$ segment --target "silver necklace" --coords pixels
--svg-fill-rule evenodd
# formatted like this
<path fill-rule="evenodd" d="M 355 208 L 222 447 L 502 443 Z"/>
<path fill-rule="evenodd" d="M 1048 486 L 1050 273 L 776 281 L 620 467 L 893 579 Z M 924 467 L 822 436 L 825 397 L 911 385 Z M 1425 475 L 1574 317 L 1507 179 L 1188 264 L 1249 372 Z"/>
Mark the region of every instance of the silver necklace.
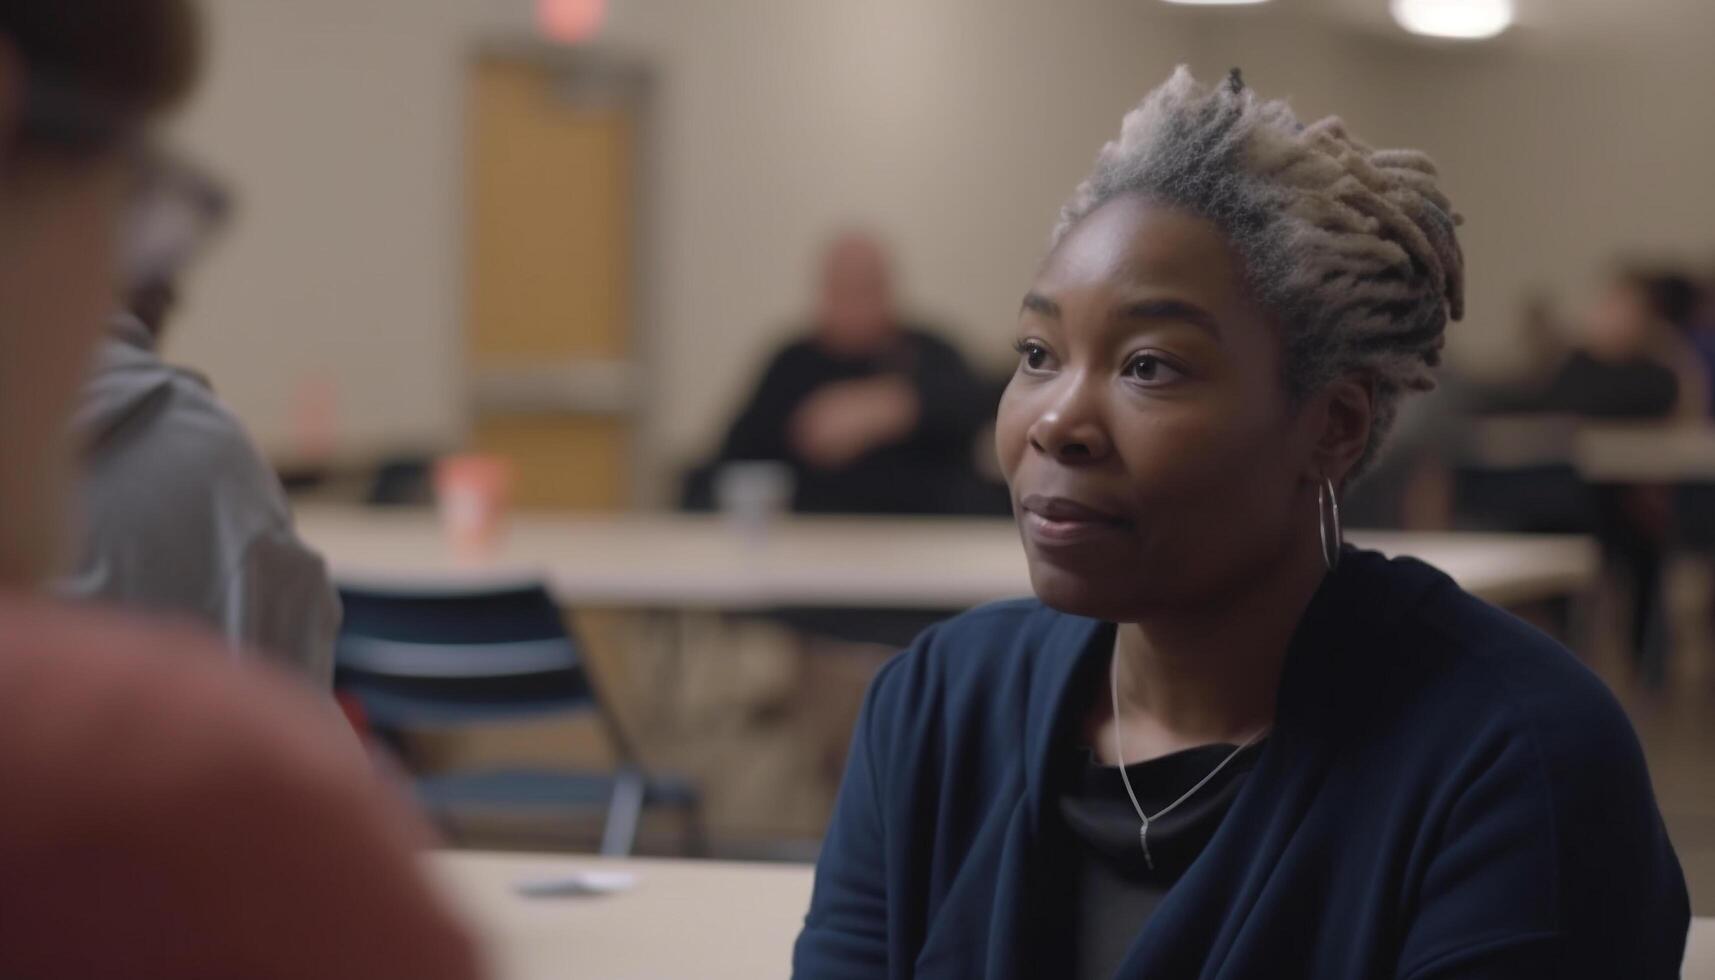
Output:
<path fill-rule="evenodd" d="M 1232 752 L 1201 780 L 1177 799 L 1151 816 L 1146 814 L 1135 793 L 1127 775 L 1118 695 L 1119 665 L 1120 656 L 1117 650 L 1112 655 L 1110 674 L 1110 689 L 1112 696 L 1115 752 L 1122 782 L 1132 805 L 1141 821 L 1139 839 L 1148 869 L 1154 871 L 1154 865 L 1148 842 L 1148 834 L 1151 823 L 1167 815 L 1198 792 L 1241 753 L 1252 745 L 1267 732 L 1267 726 L 1258 731 Z"/>

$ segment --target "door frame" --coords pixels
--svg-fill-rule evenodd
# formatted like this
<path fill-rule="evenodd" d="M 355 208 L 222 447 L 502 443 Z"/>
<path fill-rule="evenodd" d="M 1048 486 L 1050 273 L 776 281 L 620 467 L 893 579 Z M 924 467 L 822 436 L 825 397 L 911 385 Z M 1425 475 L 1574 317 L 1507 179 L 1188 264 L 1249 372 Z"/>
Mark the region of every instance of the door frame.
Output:
<path fill-rule="evenodd" d="M 607 45 L 562 46 L 532 37 L 500 36 L 476 42 L 466 54 L 461 82 L 467 82 L 475 67 L 488 60 L 530 64 L 558 75 L 556 82 L 569 100 L 588 100 L 589 104 L 621 107 L 631 120 L 633 152 L 632 197 L 629 210 L 631 249 L 627 335 L 630 348 L 624 390 L 613 397 L 616 412 L 630 421 L 633 435 L 629 455 L 629 505 L 636 510 L 671 507 L 678 497 L 663 449 L 663 428 L 656 399 L 648 397 L 649 380 L 659 376 L 661 331 L 656 328 L 660 305 L 654 292 L 660 252 L 656 244 L 659 135 L 657 131 L 658 74 L 648 59 Z M 474 202 L 469 199 L 471 162 L 466 151 L 475 107 L 469 102 L 470 86 L 461 84 L 463 126 L 460 130 L 461 179 L 460 184 L 461 343 L 468 337 L 470 309 L 470 223 Z M 460 361 L 467 420 L 474 421 L 484 388 L 493 389 L 494 384 L 472 376 L 469 358 L 465 355 Z M 614 383 L 602 386 L 611 396 Z"/>

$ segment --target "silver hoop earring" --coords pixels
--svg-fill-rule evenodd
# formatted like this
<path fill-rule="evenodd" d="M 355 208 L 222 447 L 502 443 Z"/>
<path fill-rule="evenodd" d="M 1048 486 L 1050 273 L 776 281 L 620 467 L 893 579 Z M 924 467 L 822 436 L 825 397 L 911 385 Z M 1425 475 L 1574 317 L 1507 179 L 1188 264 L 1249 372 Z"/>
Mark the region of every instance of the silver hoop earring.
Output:
<path fill-rule="evenodd" d="M 1319 536 L 1324 560 L 1328 571 L 1333 572 L 1339 563 L 1343 542 L 1343 530 L 1341 524 L 1339 504 L 1335 487 L 1330 478 L 1324 476 L 1317 489 L 1318 501 Z"/>

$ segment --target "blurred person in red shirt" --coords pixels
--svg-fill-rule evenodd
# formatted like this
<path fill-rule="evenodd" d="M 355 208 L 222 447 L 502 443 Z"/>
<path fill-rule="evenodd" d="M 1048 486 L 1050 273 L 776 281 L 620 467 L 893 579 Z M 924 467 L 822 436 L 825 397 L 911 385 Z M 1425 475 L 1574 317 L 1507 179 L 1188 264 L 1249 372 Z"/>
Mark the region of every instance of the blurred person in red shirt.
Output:
<path fill-rule="evenodd" d="M 478 975 L 472 945 L 422 877 L 415 851 L 426 837 L 373 777 L 358 745 L 330 706 L 278 677 L 228 666 L 214 638 L 42 598 L 39 589 L 61 558 L 61 508 L 70 495 L 68 421 L 115 295 L 115 234 L 148 150 L 149 125 L 188 93 L 195 73 L 198 31 L 190 0 L 0 0 L 0 446 L 0 720 L 0 977 L 269 978 L 464 980 Z"/>

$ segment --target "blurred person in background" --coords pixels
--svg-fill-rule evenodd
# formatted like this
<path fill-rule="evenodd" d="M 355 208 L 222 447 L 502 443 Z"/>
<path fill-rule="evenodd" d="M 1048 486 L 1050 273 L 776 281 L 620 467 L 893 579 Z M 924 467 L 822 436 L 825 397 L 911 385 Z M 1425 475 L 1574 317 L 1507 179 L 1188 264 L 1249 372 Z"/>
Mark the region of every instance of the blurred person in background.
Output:
<path fill-rule="evenodd" d="M 470 980 L 478 974 L 473 946 L 423 878 L 415 851 L 426 839 L 405 808 L 378 785 L 359 746 L 330 704 L 263 669 L 233 669 L 219 641 L 195 632 L 42 597 L 40 588 L 59 562 L 73 447 L 66 430 L 118 282 L 116 230 L 147 155 L 150 124 L 189 92 L 198 60 L 196 18 L 187 0 L 0 0 L 0 854 L 0 976 L 32 979 L 201 977 Z"/>
<path fill-rule="evenodd" d="M 340 609 L 323 560 L 297 537 L 285 496 L 277 477 L 236 418 L 199 374 L 166 363 L 159 352 L 185 270 L 226 222 L 231 207 L 227 193 L 211 176 L 181 163 L 160 159 L 146 171 L 129 209 L 121 255 L 123 309 L 112 317 L 72 425 L 82 448 L 78 560 L 57 589 L 68 597 L 104 600 L 146 611 L 187 616 L 224 634 L 235 652 L 256 651 L 287 667 L 318 689 L 328 689 Z"/>
<path fill-rule="evenodd" d="M 1520 338 L 1527 354 L 1527 361 L 1523 367 L 1522 380 L 1525 384 L 1544 384 L 1568 355 L 1570 339 L 1565 331 L 1563 315 L 1553 295 L 1543 290 L 1530 295 L 1523 304 L 1520 326 Z"/>
<path fill-rule="evenodd" d="M 1708 386 L 1701 366 L 1684 339 L 1694 295 L 1683 276 L 1628 266 L 1615 273 L 1586 316 L 1578 342 L 1540 394 L 1535 408 L 1593 419 L 1645 419 L 1700 418 L 1707 414 Z"/>
<path fill-rule="evenodd" d="M 1067 206 L 1018 316 L 1016 372 L 999 409 L 995 443 L 1015 501 L 1035 598 L 993 604 L 934 627 L 876 677 L 862 713 L 795 960 L 798 976 L 1201 977 L 1338 980 L 1551 977 L 1574 980 L 1677 977 L 1690 921 L 1687 893 L 1634 731 L 1608 688 L 1566 649 L 1421 563 L 1342 546 L 1339 495 L 1376 455 L 1403 396 L 1433 387 L 1448 321 L 1462 316 L 1464 263 L 1453 209 L 1424 153 L 1366 147 L 1335 118 L 1304 126 L 1285 103 L 1260 100 L 1238 76 L 1204 87 L 1182 69 L 1130 113 Z"/>
<path fill-rule="evenodd" d="M 1688 312 L 1683 320 L 1685 340 L 1692 351 L 1710 397 L 1707 410 L 1715 416 L 1715 269 L 1701 280 L 1689 276 L 1671 277 L 1662 290 L 1666 304 L 1682 303 Z M 1685 482 L 1673 488 L 1673 523 L 1674 543 L 1708 560 L 1715 557 L 1715 482 Z M 1706 417 L 1702 423 L 1706 426 L 1715 424 Z M 1715 612 L 1715 601 L 1709 607 Z"/>
<path fill-rule="evenodd" d="M 1598 421 L 1693 423 L 1707 418 L 1711 382 L 1688 330 L 1696 305 L 1696 289 L 1682 274 L 1637 266 L 1624 266 L 1615 273 L 1586 316 L 1578 343 L 1541 393 L 1536 409 Z M 1660 485 L 1602 484 L 1593 490 L 1595 533 L 1611 566 L 1620 571 L 1631 594 L 1629 637 L 1634 666 L 1645 685 L 1658 688 L 1665 682 L 1670 646 L 1664 575 L 1666 555 L 1677 537 L 1674 488 Z"/>
<path fill-rule="evenodd" d="M 806 512 L 881 513 L 1006 513 L 1004 492 L 978 475 L 977 438 L 991 421 L 996 391 L 978 377 L 955 348 L 926 328 L 907 322 L 897 309 L 893 269 L 884 245 L 866 233 L 851 231 L 837 236 L 822 257 L 817 307 L 811 332 L 777 352 L 723 441 L 716 465 L 747 461 L 777 461 L 789 464 L 795 480 L 793 509 Z"/>
<path fill-rule="evenodd" d="M 1481 439 L 1473 437 L 1473 423 L 1485 414 L 1517 411 L 1520 399 L 1533 400 L 1567 357 L 1567 340 L 1551 297 L 1539 292 L 1524 302 L 1519 334 L 1527 353 L 1520 367 L 1503 379 L 1480 379 L 1444 362 L 1434 391 L 1401 405 L 1389 439 L 1345 500 L 1345 513 L 1354 526 L 1428 531 L 1447 530 L 1459 522 L 1513 530 L 1562 530 L 1582 533 L 1588 530 L 1586 490 L 1570 465 L 1559 461 L 1549 468 L 1493 470 L 1473 465 L 1480 458 Z"/>
<path fill-rule="evenodd" d="M 1666 317 L 1682 331 L 1686 342 L 1694 355 L 1702 390 L 1706 397 L 1703 408 L 1706 415 L 1715 415 L 1715 275 L 1699 280 L 1691 276 L 1674 273 L 1659 277 L 1654 285 L 1655 301 Z"/>

